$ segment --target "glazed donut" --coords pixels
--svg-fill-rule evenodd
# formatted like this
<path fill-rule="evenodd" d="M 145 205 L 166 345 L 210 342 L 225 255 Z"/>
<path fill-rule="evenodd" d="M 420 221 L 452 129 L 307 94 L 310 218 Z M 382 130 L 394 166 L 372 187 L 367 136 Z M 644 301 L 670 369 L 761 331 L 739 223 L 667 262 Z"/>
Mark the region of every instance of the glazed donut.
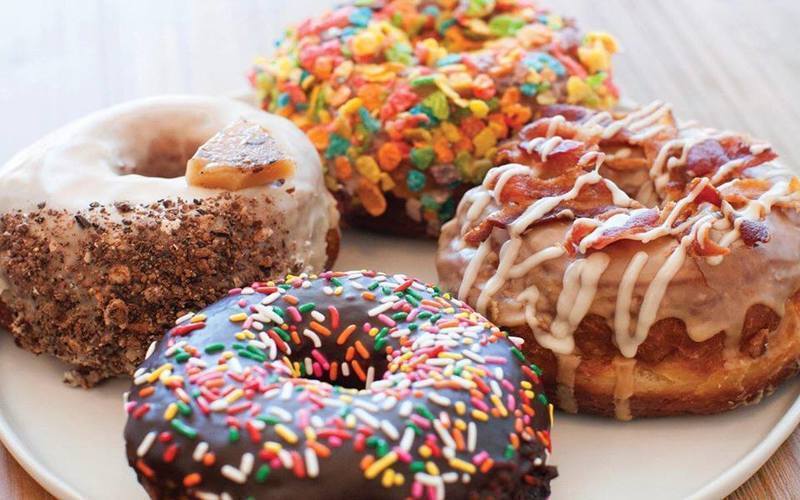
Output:
<path fill-rule="evenodd" d="M 442 283 L 502 327 L 528 340 L 526 353 L 545 370 L 547 388 L 561 409 L 620 417 L 715 413 L 757 400 L 797 370 L 800 357 L 800 261 L 800 182 L 791 172 L 773 161 L 777 157 L 770 146 L 739 134 L 676 124 L 668 105 L 656 102 L 628 112 L 598 113 L 581 107 L 555 106 L 541 110 L 541 118 L 525 128 L 517 139 L 502 146 L 500 155 L 508 164 L 490 171 L 482 185 L 467 193 L 454 220 L 445 226 L 439 245 L 438 268 Z"/>
<path fill-rule="evenodd" d="M 320 277 L 301 275 L 230 291 L 227 297 L 196 314 L 184 315 L 152 350 L 149 359 L 137 370 L 126 404 L 128 419 L 125 435 L 128 460 L 152 498 L 158 498 L 432 498 L 546 498 L 556 469 L 546 464 L 550 446 L 551 407 L 539 384 L 539 368 L 526 362 L 517 342 L 463 303 L 406 276 L 357 271 L 344 273 L 325 272 Z"/>
<path fill-rule="evenodd" d="M 132 373 L 143 358 L 149 344 L 170 324 L 175 314 L 207 304 L 232 285 L 249 283 L 261 276 L 320 269 L 337 256 L 338 218 L 334 201 L 324 186 L 319 158 L 307 138 L 287 120 L 229 99 L 173 96 L 146 99 L 110 108 L 68 125 L 21 152 L 0 169 L 0 316 L 19 346 L 34 352 L 51 354 L 75 367 L 65 376 L 71 384 L 90 386 L 107 377 Z"/>
<path fill-rule="evenodd" d="M 615 104 L 617 93 L 610 75 L 610 59 L 617 47 L 612 37 L 598 32 L 582 37 L 572 21 L 547 12 L 528 0 L 448 1 L 418 0 L 376 0 L 350 3 L 319 18 L 304 21 L 281 40 L 275 56 L 258 62 L 250 76 L 264 109 L 286 116 L 306 131 L 327 164 L 326 183 L 339 201 L 343 216 L 352 223 L 378 231 L 413 235 L 438 235 L 441 223 L 450 219 L 463 192 L 480 182 L 492 164 L 497 143 L 515 134 L 532 118 L 532 110 L 543 104 L 566 102 L 604 108 Z"/>

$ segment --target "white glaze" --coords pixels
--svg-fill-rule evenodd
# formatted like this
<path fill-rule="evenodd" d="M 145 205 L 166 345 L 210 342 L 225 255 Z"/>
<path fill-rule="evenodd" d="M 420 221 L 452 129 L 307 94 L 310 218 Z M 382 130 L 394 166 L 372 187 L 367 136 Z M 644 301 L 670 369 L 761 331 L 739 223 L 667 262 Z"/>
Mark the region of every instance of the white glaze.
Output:
<path fill-rule="evenodd" d="M 46 202 L 47 208 L 77 213 L 88 208 L 91 203 L 110 205 L 116 202 L 147 204 L 163 199 L 182 200 L 202 199 L 220 194 L 221 190 L 199 188 L 188 185 L 184 177 L 165 178 L 118 174 L 119 167 L 136 165 L 145 160 L 151 143 L 164 137 L 200 144 L 228 125 L 242 118 L 263 126 L 276 141 L 279 147 L 296 165 L 295 174 L 284 183 L 241 190 L 236 195 L 271 202 L 263 209 L 285 214 L 284 220 L 289 231 L 286 239 L 296 243 L 298 258 L 315 270 L 324 264 L 327 232 L 338 225 L 338 216 L 333 199 L 324 186 L 321 163 L 314 147 L 302 132 L 288 120 L 231 99 L 193 96 L 164 96 L 133 101 L 91 114 L 48 135 L 17 154 L 0 169 L 0 213 L 32 211 L 39 203 Z M 4 282 L 0 279 L 0 292 Z"/>
<path fill-rule="evenodd" d="M 618 346 L 625 342 L 630 335 L 631 310 L 631 306 L 634 289 L 640 274 L 649 257 L 647 253 L 643 251 L 638 251 L 631 259 L 627 266 L 620 282 L 617 294 L 614 319 L 615 342 Z"/>
<path fill-rule="evenodd" d="M 673 252 L 660 268 L 655 277 L 648 287 L 640 308 L 635 332 L 633 336 L 622 335 L 617 339 L 620 352 L 627 357 L 634 357 L 639 346 L 646 338 L 650 328 L 656 319 L 656 315 L 670 282 L 680 269 L 686 256 L 686 248 L 692 239 L 688 236 L 682 239 Z"/>
<path fill-rule="evenodd" d="M 557 303 L 557 316 L 551 324 L 550 329 L 553 336 L 560 338 L 572 335 L 578 325 L 585 316 L 591 305 L 597 290 L 598 281 L 610 262 L 609 256 L 602 252 L 595 252 L 585 258 L 574 261 L 568 268 L 564 278 L 564 285 Z"/>
<path fill-rule="evenodd" d="M 150 143 L 163 135 L 192 139 L 201 143 L 232 122 L 243 119 L 255 122 L 267 129 L 280 146 L 299 166 L 291 183 L 305 191 L 311 191 L 320 184 L 321 169 L 317 153 L 302 132 L 285 118 L 266 113 L 246 104 L 230 99 L 193 96 L 163 96 L 133 101 L 91 114 L 52 133 L 17 154 L 0 169 L 0 213 L 16 210 L 29 211 L 44 200 L 50 208 L 75 212 L 85 209 L 94 202 L 104 205 L 124 201 L 137 204 L 172 198 L 192 199 L 213 196 L 220 191 L 188 186 L 184 177 L 170 178 L 146 177 L 138 175 L 119 175 L 115 169 L 125 165 L 134 165 L 144 158 Z M 252 188 L 253 193 L 265 188 Z"/>

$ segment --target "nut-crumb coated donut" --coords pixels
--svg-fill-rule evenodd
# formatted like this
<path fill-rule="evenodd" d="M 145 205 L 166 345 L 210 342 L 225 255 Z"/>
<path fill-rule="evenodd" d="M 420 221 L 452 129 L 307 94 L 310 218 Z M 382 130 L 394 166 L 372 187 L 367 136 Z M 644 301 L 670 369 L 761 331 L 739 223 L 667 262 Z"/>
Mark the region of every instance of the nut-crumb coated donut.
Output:
<path fill-rule="evenodd" d="M 152 498 L 329 498 L 333 499 L 414 498 L 548 498 L 555 469 L 546 463 L 550 447 L 551 408 L 539 382 L 539 368 L 526 362 L 517 342 L 463 303 L 406 276 L 358 271 L 295 276 L 231 291 L 227 297 L 205 309 L 179 318 L 136 372 L 125 406 L 128 417 L 125 435 L 128 460 Z"/>
<path fill-rule="evenodd" d="M 326 182 L 337 198 L 346 221 L 378 231 L 418 236 L 437 236 L 441 225 L 453 216 L 457 202 L 466 190 L 480 182 L 491 165 L 498 143 L 517 133 L 539 106 L 562 101 L 605 109 L 616 102 L 617 92 L 612 80 L 611 55 L 617 50 L 615 39 L 604 33 L 581 34 L 572 19 L 560 17 L 529 0 L 364 0 L 347 2 L 333 11 L 308 20 L 287 31 L 274 56 L 258 62 L 252 73 L 252 82 L 263 108 L 290 118 L 307 133 L 326 163 Z"/>
<path fill-rule="evenodd" d="M 640 416 L 718 413 L 759 399 L 800 368 L 800 179 L 776 161 L 771 146 L 741 134 L 677 124 L 667 103 L 655 102 L 627 112 L 600 113 L 581 107 L 555 106 L 542 110 L 542 117 L 524 128 L 518 139 L 502 146 L 500 154 L 509 164 L 490 171 L 483 185 L 466 194 L 455 219 L 444 228 L 439 246 L 438 267 L 441 283 L 503 327 L 527 339 L 527 354 L 546 371 L 545 383 L 558 406 L 567 411 L 613 415 L 622 420 Z"/>
<path fill-rule="evenodd" d="M 157 333 L 168 326 L 176 314 L 211 302 L 232 285 L 243 285 L 263 276 L 281 276 L 287 272 L 318 271 L 335 258 L 338 247 L 338 217 L 333 200 L 324 187 L 320 162 L 308 139 L 287 120 L 229 99 L 171 96 L 135 101 L 98 112 L 61 129 L 21 152 L 0 169 L 0 326 L 10 331 L 19 346 L 38 354 L 50 353 L 74 367 L 65 377 L 72 384 L 90 386 L 107 377 L 132 373 Z"/>

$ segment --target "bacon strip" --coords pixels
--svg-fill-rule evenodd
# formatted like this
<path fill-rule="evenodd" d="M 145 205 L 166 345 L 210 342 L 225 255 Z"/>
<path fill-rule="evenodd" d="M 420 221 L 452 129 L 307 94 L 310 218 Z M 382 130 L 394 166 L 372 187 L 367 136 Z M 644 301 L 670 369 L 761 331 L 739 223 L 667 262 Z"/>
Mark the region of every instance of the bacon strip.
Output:
<path fill-rule="evenodd" d="M 544 198 L 561 196 L 573 189 L 578 177 L 598 166 L 602 160 L 580 163 L 590 151 L 615 155 L 612 163 L 601 168 L 615 170 L 649 170 L 669 140 L 692 136 L 679 129 L 672 114 L 657 106 L 659 116 L 637 117 L 638 126 L 623 127 L 610 138 L 603 138 L 596 127 L 583 126 L 591 119 L 602 127 L 625 118 L 626 113 L 612 113 L 610 117 L 599 117 L 596 111 L 578 106 L 560 104 L 540 107 L 537 119 L 522 129 L 516 138 L 501 145 L 494 159 L 496 163 L 520 163 L 536 169 L 536 175 L 518 174 L 510 177 L 496 197 L 501 207 L 464 235 L 468 244 L 476 245 L 488 238 L 494 228 L 508 228 L 533 204 Z M 589 250 L 600 250 L 614 243 L 656 228 L 663 222 L 679 200 L 696 188 L 701 179 L 713 179 L 725 165 L 732 167 L 728 175 L 715 180 L 715 184 L 725 184 L 722 190 L 709 182 L 690 204 L 685 205 L 672 224 L 674 229 L 696 215 L 700 206 L 708 203 L 719 209 L 725 202 L 740 208 L 770 189 L 771 183 L 765 179 L 747 178 L 746 170 L 773 160 L 778 156 L 769 148 L 754 148 L 746 136 L 726 135 L 708 138 L 690 146 L 688 152 L 681 149 L 682 141 L 678 141 L 669 156 L 676 160 L 685 153 L 685 162 L 670 163 L 666 192 L 658 192 L 662 197 L 661 207 L 633 211 L 631 207 L 616 206 L 606 183 L 585 185 L 574 198 L 563 200 L 557 207 L 533 223 L 539 224 L 565 217 L 577 219 L 568 232 L 565 247 L 572 252 L 576 251 L 583 239 L 594 233 Z M 763 222 L 746 220 L 740 224 L 741 239 L 750 247 L 770 240 L 769 230 Z M 706 234 L 702 239 L 693 242 L 689 252 L 702 257 L 726 255 L 731 251 L 715 242 Z M 620 213 L 629 213 L 630 217 L 622 225 L 605 227 L 602 234 L 597 235 L 598 223 Z"/>
<path fill-rule="evenodd" d="M 541 106 L 540 115 L 546 118 L 557 116 L 563 116 L 568 122 L 582 123 L 584 122 L 596 114 L 596 111 L 582 106 L 566 104 L 554 104 L 550 105 Z"/>
<path fill-rule="evenodd" d="M 604 183 L 584 185 L 575 198 L 564 200 L 553 210 L 545 214 L 533 224 L 541 224 L 564 218 L 595 218 L 619 212 L 621 209 L 613 204 L 611 192 Z M 466 233 L 464 238 L 467 243 L 474 246 L 487 239 L 494 228 L 505 229 L 515 222 L 533 202 L 544 197 L 532 199 L 526 198 L 526 204 L 508 204 L 501 209 L 491 214 L 481 222 Z"/>
<path fill-rule="evenodd" d="M 700 257 L 709 257 L 724 256 L 730 254 L 730 249 L 721 246 L 710 238 L 707 237 L 701 241 L 697 240 L 692 242 L 691 251 L 692 255 Z"/>
<path fill-rule="evenodd" d="M 541 144 L 534 145 L 534 140 L 546 136 L 542 135 L 504 145 L 498 152 L 494 159 L 496 164 L 516 163 L 534 166 L 544 166 L 548 170 L 556 172 L 565 170 L 576 166 L 581 157 L 594 146 L 586 142 L 567 138 L 560 136 L 562 140 L 551 150 L 547 154 L 546 161 L 542 156 Z"/>
<path fill-rule="evenodd" d="M 728 202 L 735 207 L 739 207 L 743 206 L 753 199 L 756 199 L 770 189 L 770 184 L 766 179 L 746 178 L 744 179 L 737 179 L 729 183 L 721 190 L 721 194 L 724 200 Z"/>
<path fill-rule="evenodd" d="M 655 208 L 644 210 L 639 210 L 631 214 L 624 224 L 620 226 L 610 227 L 604 230 L 602 234 L 592 242 L 588 249 L 600 250 L 617 241 L 628 239 L 632 236 L 638 234 L 643 233 L 656 227 L 661 223 L 662 215 L 660 210 Z M 568 233 L 566 242 L 568 247 L 577 248 L 586 236 L 594 231 L 585 232 L 585 228 L 577 227 L 577 229 L 574 224 L 572 230 Z"/>
<path fill-rule="evenodd" d="M 561 195 L 572 189 L 577 178 L 577 173 L 571 173 L 548 179 L 544 179 L 523 174 L 512 176 L 506 183 L 499 195 L 500 202 L 504 204 L 508 203 L 529 204 L 541 198 Z"/>
<path fill-rule="evenodd" d="M 465 234 L 464 239 L 466 243 L 472 246 L 476 246 L 487 239 L 495 227 L 500 228 L 506 228 L 524 212 L 525 207 L 519 206 L 508 206 L 491 214 L 480 223 Z"/>
<path fill-rule="evenodd" d="M 707 184 L 695 198 L 694 202 L 696 206 L 702 203 L 707 202 L 719 207 L 721 206 L 723 198 L 719 191 L 711 184 Z M 684 188 L 684 196 L 691 192 L 701 182 L 701 178 L 695 178 Z"/>
<path fill-rule="evenodd" d="M 748 247 L 753 247 L 760 243 L 767 243 L 770 239 L 770 235 L 766 224 L 762 221 L 755 221 L 747 219 L 743 219 L 739 227 L 739 231 L 743 241 Z"/>
<path fill-rule="evenodd" d="M 703 177 L 712 177 L 724 165 L 732 161 L 745 160 L 735 170 L 732 175 L 745 169 L 762 164 L 775 159 L 777 155 L 770 148 L 757 154 L 751 153 L 751 146 L 741 136 L 719 139 L 710 138 L 692 146 L 688 151 L 685 171 L 690 178 Z"/>

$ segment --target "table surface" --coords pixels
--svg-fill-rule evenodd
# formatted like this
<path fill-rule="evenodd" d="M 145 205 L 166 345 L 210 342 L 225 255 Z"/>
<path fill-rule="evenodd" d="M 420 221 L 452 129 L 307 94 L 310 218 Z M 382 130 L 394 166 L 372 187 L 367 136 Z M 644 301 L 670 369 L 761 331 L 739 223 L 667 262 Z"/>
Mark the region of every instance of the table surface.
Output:
<path fill-rule="evenodd" d="M 123 100 L 162 93 L 231 93 L 246 87 L 244 74 L 254 55 L 269 52 L 276 29 L 334 2 L 326 0 L 294 0 L 289 2 L 230 0 L 198 0 L 122 2 L 47 0 L 8 3 L 0 20 L 0 104 L 3 138 L 0 142 L 0 161 L 48 131 L 86 113 Z M 696 119 L 715 127 L 745 130 L 772 143 L 790 165 L 800 163 L 800 101 L 795 94 L 800 90 L 800 2 L 793 0 L 604 0 L 549 0 L 549 4 L 564 14 L 577 17 L 584 28 L 609 30 L 618 37 L 624 50 L 616 60 L 616 80 L 629 98 L 642 103 L 657 98 L 672 102 L 679 116 Z M 798 429 L 758 473 L 733 494 L 732 498 L 798 498 L 800 494 L 800 433 Z M 23 499 L 52 498 L 0 447 L 0 498 Z"/>

